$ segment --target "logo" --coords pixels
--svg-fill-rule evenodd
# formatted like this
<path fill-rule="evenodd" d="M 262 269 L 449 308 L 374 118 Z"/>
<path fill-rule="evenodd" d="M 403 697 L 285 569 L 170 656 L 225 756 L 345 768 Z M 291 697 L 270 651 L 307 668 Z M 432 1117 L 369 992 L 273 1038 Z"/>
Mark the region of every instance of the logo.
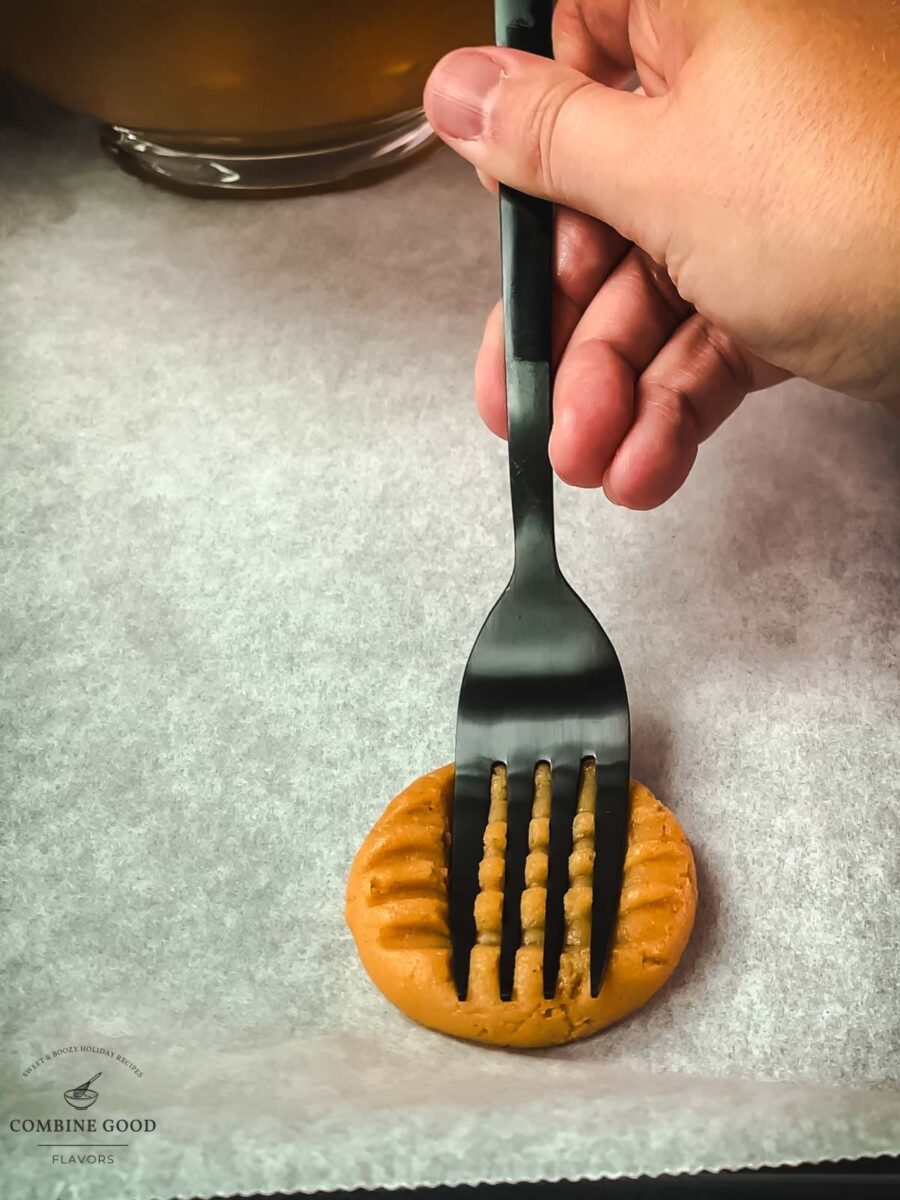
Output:
<path fill-rule="evenodd" d="M 28 1080 L 36 1073 L 45 1070 L 57 1077 L 51 1091 L 56 1099 L 49 1099 L 45 1111 L 35 1116 L 32 1103 L 8 1120 L 7 1131 L 30 1144 L 35 1153 L 54 1167 L 64 1169 L 77 1165 L 113 1165 L 128 1152 L 134 1140 L 152 1134 L 158 1126 L 155 1119 L 133 1110 L 134 1080 L 143 1078 L 144 1071 L 124 1054 L 104 1046 L 78 1044 L 54 1048 L 38 1057 L 23 1069 L 21 1078 Z M 99 1113 L 83 1111 L 92 1108 L 101 1096 L 95 1083 L 104 1076 L 103 1101 L 118 1092 L 120 1098 L 111 1105 L 102 1101 Z M 73 1078 L 84 1080 L 72 1086 L 66 1086 Z"/>
<path fill-rule="evenodd" d="M 98 1071 L 91 1079 L 75 1088 L 68 1089 L 63 1094 L 65 1100 L 72 1107 L 78 1109 L 85 1109 L 91 1107 L 98 1098 L 97 1090 L 92 1089 L 91 1085 L 99 1078 L 102 1072 Z"/>

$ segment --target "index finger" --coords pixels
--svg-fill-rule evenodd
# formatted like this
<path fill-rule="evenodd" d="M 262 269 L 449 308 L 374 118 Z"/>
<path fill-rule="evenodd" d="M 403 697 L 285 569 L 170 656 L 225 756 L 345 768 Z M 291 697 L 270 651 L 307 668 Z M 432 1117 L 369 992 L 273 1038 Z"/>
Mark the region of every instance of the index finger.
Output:
<path fill-rule="evenodd" d="M 565 0 L 557 0 L 553 19 L 554 58 L 598 82 L 615 87 L 622 86 L 636 69 L 629 38 L 629 22 L 633 0 Z"/>

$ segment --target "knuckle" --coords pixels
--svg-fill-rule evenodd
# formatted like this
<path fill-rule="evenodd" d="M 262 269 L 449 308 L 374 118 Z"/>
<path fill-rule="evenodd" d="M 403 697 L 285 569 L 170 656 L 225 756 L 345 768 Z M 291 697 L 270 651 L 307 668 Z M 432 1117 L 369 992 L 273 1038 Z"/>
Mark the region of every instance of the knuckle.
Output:
<path fill-rule="evenodd" d="M 574 101 L 584 89 L 593 86 L 590 80 L 579 80 L 574 83 L 567 79 L 555 84 L 539 97 L 531 117 L 531 137 L 532 173 L 543 193 L 552 196 L 560 194 L 564 181 L 563 148 L 560 143 L 560 131 L 563 118 L 568 115 Z"/>
<path fill-rule="evenodd" d="M 663 380 L 657 380 L 639 389 L 643 394 L 638 398 L 642 408 L 652 410 L 678 430 L 680 434 L 696 444 L 703 440 L 704 434 L 701 415 L 688 389 Z"/>
<path fill-rule="evenodd" d="M 657 297 L 670 319 L 680 324 L 691 310 L 691 306 L 680 294 L 667 269 L 643 251 L 635 251 L 636 266 L 646 286 Z"/>
<path fill-rule="evenodd" d="M 730 337 L 706 319 L 701 317 L 698 323 L 698 330 L 702 343 L 733 386 L 743 392 L 749 391 L 751 382 L 752 372 L 742 351 Z"/>

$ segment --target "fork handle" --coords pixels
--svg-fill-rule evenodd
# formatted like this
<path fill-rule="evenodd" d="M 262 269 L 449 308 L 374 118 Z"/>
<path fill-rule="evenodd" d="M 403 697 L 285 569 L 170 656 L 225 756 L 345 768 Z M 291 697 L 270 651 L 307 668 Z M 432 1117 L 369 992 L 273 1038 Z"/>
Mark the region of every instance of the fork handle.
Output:
<path fill-rule="evenodd" d="M 558 571 L 554 537 L 553 478 L 548 449 L 552 417 L 551 380 L 551 340 L 553 245 L 553 204 L 500 185 L 500 223 L 510 478 L 515 544 L 515 576 Z M 552 58 L 552 0 L 495 0 L 496 44 Z"/>

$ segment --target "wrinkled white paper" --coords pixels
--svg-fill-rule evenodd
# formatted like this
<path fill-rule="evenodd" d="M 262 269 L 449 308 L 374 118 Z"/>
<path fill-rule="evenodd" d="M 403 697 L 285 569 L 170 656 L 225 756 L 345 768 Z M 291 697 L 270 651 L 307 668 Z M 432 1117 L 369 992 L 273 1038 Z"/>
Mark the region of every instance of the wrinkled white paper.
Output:
<path fill-rule="evenodd" d="M 452 757 L 456 690 L 469 645 L 508 573 L 511 547 L 503 447 L 482 430 L 472 408 L 471 368 L 482 319 L 498 290 L 494 204 L 446 151 L 371 189 L 278 202 L 216 204 L 174 197 L 135 182 L 98 155 L 90 123 L 20 103 L 0 133 L 0 301 L 6 467 L 3 474 L 4 935 L 3 1193 L 18 1200 L 123 1200 L 380 1186 L 635 1175 L 900 1152 L 900 945 L 897 622 L 900 425 L 881 412 L 796 383 L 751 400 L 703 450 L 689 483 L 672 503 L 649 515 L 616 510 L 599 495 L 559 489 L 559 531 L 563 564 L 618 646 L 633 699 L 635 772 L 675 809 L 696 849 L 702 898 L 695 935 L 675 979 L 643 1012 L 590 1042 L 546 1052 L 510 1053 L 456 1043 L 407 1023 L 368 984 L 342 920 L 343 886 L 353 853 L 384 805 L 408 780 Z M 13 1132 L 10 1121 L 86 1118 L 145 1122 L 137 1132 L 111 1133 L 113 1163 L 52 1162 L 67 1133 Z M 62 1097 L 99 1070 L 96 1104 L 82 1114 Z"/>

